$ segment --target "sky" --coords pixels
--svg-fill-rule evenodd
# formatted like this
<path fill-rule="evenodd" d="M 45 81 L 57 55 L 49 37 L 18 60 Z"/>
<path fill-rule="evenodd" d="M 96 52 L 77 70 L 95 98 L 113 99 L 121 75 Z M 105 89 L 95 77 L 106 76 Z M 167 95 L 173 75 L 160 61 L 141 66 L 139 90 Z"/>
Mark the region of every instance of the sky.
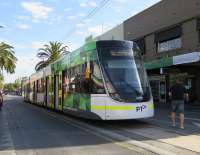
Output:
<path fill-rule="evenodd" d="M 72 51 L 84 44 L 85 38 L 90 35 L 97 36 L 107 31 L 120 24 L 125 20 L 160 1 L 161 0 L 11 0 L 0 0 L 0 25 L 5 28 L 0 29 L 0 42 L 10 43 L 14 48 L 15 53 L 18 59 L 15 74 L 9 75 L 11 74 L 4 73 L 6 83 L 13 82 L 18 78 L 25 76 L 30 76 L 34 71 L 35 65 L 40 61 L 36 56 L 39 48 L 51 41 L 58 41 L 68 46 L 70 51 Z"/>

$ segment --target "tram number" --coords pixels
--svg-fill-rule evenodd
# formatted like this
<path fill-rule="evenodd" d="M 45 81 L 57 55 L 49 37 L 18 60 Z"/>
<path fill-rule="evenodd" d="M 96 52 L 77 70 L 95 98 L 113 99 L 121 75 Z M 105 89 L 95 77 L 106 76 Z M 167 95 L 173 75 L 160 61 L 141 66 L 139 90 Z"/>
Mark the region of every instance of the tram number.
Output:
<path fill-rule="evenodd" d="M 147 106 L 145 105 L 141 105 L 143 106 L 137 106 L 136 108 L 136 112 L 141 112 L 147 108 Z"/>

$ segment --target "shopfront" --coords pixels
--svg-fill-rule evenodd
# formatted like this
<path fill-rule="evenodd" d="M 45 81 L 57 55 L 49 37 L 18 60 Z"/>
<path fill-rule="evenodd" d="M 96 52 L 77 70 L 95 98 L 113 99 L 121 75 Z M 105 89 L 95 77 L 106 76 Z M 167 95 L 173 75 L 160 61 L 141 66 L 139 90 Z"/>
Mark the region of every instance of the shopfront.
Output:
<path fill-rule="evenodd" d="M 200 105 L 200 58 L 200 52 L 194 52 L 190 53 L 167 58 L 164 58 L 145 63 L 145 66 L 147 70 L 151 87 L 152 88 L 152 92 L 155 102 L 164 103 L 168 103 L 169 100 L 168 95 L 170 87 L 175 84 L 175 83 L 177 79 L 181 79 L 183 81 L 184 85 L 188 91 L 190 100 L 189 100 L 188 104 L 198 104 Z"/>

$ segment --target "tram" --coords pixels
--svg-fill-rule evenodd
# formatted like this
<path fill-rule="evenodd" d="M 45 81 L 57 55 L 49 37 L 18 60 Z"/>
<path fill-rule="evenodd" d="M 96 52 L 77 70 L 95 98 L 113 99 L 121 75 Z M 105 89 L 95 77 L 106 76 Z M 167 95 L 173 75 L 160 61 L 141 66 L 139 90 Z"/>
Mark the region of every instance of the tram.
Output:
<path fill-rule="evenodd" d="M 104 40 L 106 41 L 95 41 L 87 43 L 80 48 L 66 55 L 64 55 L 58 60 L 42 70 L 31 75 L 23 84 L 23 91 L 25 101 L 65 113 L 89 119 L 114 120 L 135 119 L 152 117 L 154 114 L 154 105 L 146 72 L 140 55 L 140 51 L 136 43 L 129 41 Z"/>

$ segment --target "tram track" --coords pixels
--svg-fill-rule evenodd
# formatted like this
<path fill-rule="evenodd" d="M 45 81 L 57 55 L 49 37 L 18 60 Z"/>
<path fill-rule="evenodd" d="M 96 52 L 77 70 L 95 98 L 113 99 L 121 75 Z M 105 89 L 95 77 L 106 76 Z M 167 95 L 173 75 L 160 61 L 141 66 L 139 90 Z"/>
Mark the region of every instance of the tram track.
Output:
<path fill-rule="evenodd" d="M 35 110 L 39 110 L 41 113 L 41 111 L 49 116 L 53 119 L 55 119 L 59 121 L 62 121 L 80 129 L 102 138 L 119 146 L 130 150 L 133 150 L 141 154 L 158 154 L 167 155 L 184 154 L 188 154 L 195 155 L 199 153 L 194 151 L 183 148 L 168 144 L 158 139 L 157 140 L 149 137 L 149 136 L 141 134 L 138 131 L 141 128 L 146 128 L 146 125 L 150 128 L 155 128 L 161 130 L 165 130 L 166 132 L 166 129 L 153 126 L 150 125 L 146 123 L 147 124 L 139 124 L 142 125 L 136 129 L 138 130 L 134 132 L 135 128 L 132 129 L 130 125 L 128 129 L 125 125 L 124 127 L 117 125 L 116 126 L 117 122 L 110 125 L 109 122 L 103 122 L 101 121 L 98 123 L 89 120 L 85 120 L 68 116 L 66 117 L 57 113 L 31 105 Z M 184 136 L 182 135 L 180 134 L 180 136 Z M 125 123 L 120 123 L 123 124 Z"/>

